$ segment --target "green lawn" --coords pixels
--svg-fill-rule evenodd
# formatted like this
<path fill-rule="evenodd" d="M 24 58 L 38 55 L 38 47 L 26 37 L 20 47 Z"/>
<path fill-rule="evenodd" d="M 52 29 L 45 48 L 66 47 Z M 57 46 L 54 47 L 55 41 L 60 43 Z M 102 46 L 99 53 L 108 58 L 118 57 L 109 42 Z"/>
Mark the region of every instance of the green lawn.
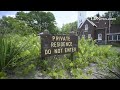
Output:
<path fill-rule="evenodd" d="M 112 49 L 114 50 L 118 50 L 116 51 L 120 52 L 120 47 L 114 47 L 113 45 Z"/>
<path fill-rule="evenodd" d="M 120 47 L 118 47 L 112 46 L 113 47 L 110 49 L 115 50 L 119 52 L 120 52 Z M 99 45 L 103 47 L 105 46 L 109 46 L 111 45 Z"/>

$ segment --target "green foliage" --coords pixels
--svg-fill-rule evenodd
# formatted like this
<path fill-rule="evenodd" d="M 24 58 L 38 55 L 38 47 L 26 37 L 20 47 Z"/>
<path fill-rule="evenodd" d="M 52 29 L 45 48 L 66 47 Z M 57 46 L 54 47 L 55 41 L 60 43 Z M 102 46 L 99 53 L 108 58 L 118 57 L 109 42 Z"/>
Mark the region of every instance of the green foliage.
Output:
<path fill-rule="evenodd" d="M 110 15 L 112 18 L 116 18 L 116 20 L 113 20 L 112 23 L 115 24 L 120 24 L 120 11 L 108 11 L 110 12 L 106 12 L 103 16 L 103 17 L 108 18 L 109 18 Z"/>
<path fill-rule="evenodd" d="M 0 27 L 1 27 L 1 31 L 4 31 L 4 32 L 1 33 L 9 34 L 12 33 L 12 34 L 21 34 L 21 35 L 26 35 L 31 33 L 34 33 L 33 28 L 32 27 L 30 27 L 25 22 L 16 19 L 12 17 L 5 17 L 1 19 L 0 23 L 1 23 L 1 26 Z M 6 30 L 7 29 L 7 30 Z M 6 32 L 5 31 L 6 31 Z"/>
<path fill-rule="evenodd" d="M 106 59 L 106 61 L 99 63 L 99 66 L 102 72 L 103 73 L 99 72 L 98 71 L 98 76 L 102 77 L 100 78 L 111 79 L 119 79 L 120 77 L 120 59 L 119 52 L 114 51 L 112 50 L 114 54 L 112 56 L 108 56 L 110 57 Z"/>
<path fill-rule="evenodd" d="M 77 27 L 77 21 L 74 21 L 76 22 L 66 24 L 62 26 L 61 31 L 62 34 L 69 34 L 71 29 L 75 31 L 76 33 Z"/>
<path fill-rule="evenodd" d="M 6 78 L 6 73 L 2 72 L 0 72 L 0 79 L 6 79 L 7 77 Z"/>
<path fill-rule="evenodd" d="M 22 11 L 23 12 L 17 12 L 16 16 L 14 17 L 16 18 L 11 17 L 7 17 L 5 16 L 1 18 L 3 19 L 0 19 L 0 34 L 7 33 L 19 34 L 24 36 L 25 35 L 30 35 L 32 33 L 37 34 L 43 32 L 46 28 L 45 22 L 46 24 L 47 22 L 47 28 L 51 34 L 59 34 L 60 30 L 56 25 L 56 23 L 54 15 L 50 12 L 35 11 L 31 11 L 27 13 L 26 13 Z"/>
<path fill-rule="evenodd" d="M 76 63 L 77 62 L 73 61 L 75 62 L 71 61 L 65 57 L 61 59 L 52 59 L 50 62 L 50 59 L 48 60 L 43 61 L 42 65 L 46 67 L 42 67 L 42 70 L 44 70 L 43 73 L 46 74 L 55 79 L 77 79 L 80 78 L 78 79 L 82 78 L 80 79 L 84 78 L 82 79 L 86 78 L 90 78 L 86 75 L 84 75 L 86 74 L 82 72 L 84 71 L 80 68 L 83 66 L 79 65 L 82 63 Z M 79 66 L 77 67 L 76 68 L 76 64 Z"/>
<path fill-rule="evenodd" d="M 10 35 L 12 34 L 4 36 L 4 38 L 0 38 L 0 71 L 4 71 L 8 73 L 9 71 L 12 72 L 16 73 L 16 71 L 21 72 L 26 75 L 26 74 L 32 70 L 34 70 L 37 64 L 37 61 L 39 57 L 40 48 L 39 37 L 37 37 L 37 36 L 33 34 L 25 36 L 15 35 Z"/>
<path fill-rule="evenodd" d="M 34 29 L 36 33 L 38 33 L 43 32 L 46 28 L 44 24 L 42 23 L 46 23 L 44 22 L 48 23 L 48 27 L 47 28 L 51 34 L 56 34 L 57 33 L 56 30 L 56 24 L 54 15 L 50 12 L 36 11 L 31 11 L 27 13 L 23 12 L 17 12 L 16 17 L 16 19 L 23 21 L 28 25 Z"/>
<path fill-rule="evenodd" d="M 15 69 L 15 73 L 17 76 L 20 76 L 20 77 L 23 76 L 23 77 L 28 76 L 29 74 L 34 73 L 36 68 L 35 64 L 21 65 L 22 67 L 20 67 Z M 24 67 L 23 67 L 24 66 Z"/>
<path fill-rule="evenodd" d="M 109 70 L 110 68 L 117 67 L 115 66 L 119 64 L 117 64 L 120 58 L 119 59 L 118 54 L 117 52 L 112 50 L 112 46 L 108 45 L 103 45 L 99 46 L 95 44 L 95 41 L 88 39 L 89 40 L 85 40 L 83 37 L 80 41 L 79 39 L 79 51 L 75 53 L 74 54 L 74 60 L 72 61 L 68 59 L 70 58 L 66 56 L 68 55 L 64 55 L 64 57 L 60 58 L 59 57 L 55 59 L 53 58 L 52 57 L 43 61 L 41 61 L 41 70 L 43 70 L 43 73 L 48 75 L 55 79 L 71 78 L 76 79 L 89 79 L 95 73 L 94 68 L 89 65 L 95 63 L 95 65 L 98 65 L 95 68 L 99 71 L 106 72 L 103 70 Z M 87 69 L 86 70 L 86 71 L 83 70 Z"/>
<path fill-rule="evenodd" d="M 101 17 L 99 14 L 99 13 L 94 16 L 97 16 L 98 18 L 98 16 L 102 18 L 116 18 L 116 20 L 111 20 L 112 24 L 120 24 L 120 11 L 107 11 L 109 12 L 105 12 Z M 88 19 L 92 19 L 91 18 L 93 19 L 93 17 L 88 17 Z"/>
<path fill-rule="evenodd" d="M 104 13 L 103 17 L 109 18 L 110 15 L 113 19 L 114 18 L 119 17 L 120 15 L 120 11 L 109 11 L 105 13 Z"/>
<path fill-rule="evenodd" d="M 24 35 L 14 34 L 5 34 L 0 36 L 0 78 L 5 78 L 7 74 L 8 76 L 9 74 L 9 72 L 13 72 L 15 75 L 24 77 L 28 75 L 30 75 L 30 73 L 34 73 L 34 72 L 36 69 L 36 67 L 39 67 L 42 73 L 47 75 L 55 79 L 88 79 L 94 74 L 94 70 L 90 65 L 94 63 L 96 65 L 97 71 L 101 71 L 105 74 L 112 78 L 116 75 L 118 75 L 120 68 L 119 69 L 120 61 L 120 54 L 116 50 L 110 49 L 113 47 L 110 45 L 96 45 L 94 41 L 90 39 L 86 40 L 83 38 L 78 42 L 79 50 L 78 52 L 74 53 L 74 60 L 72 61 L 69 59 L 70 55 L 66 55 L 50 57 L 46 58 L 46 60 L 40 60 L 40 49 L 41 51 L 40 42 L 40 38 L 34 34 L 23 36 Z M 114 73 L 116 69 L 118 71 L 114 74 L 113 76 L 113 71 Z M 112 72 L 112 74 L 109 73 Z M 86 68 L 86 72 L 85 70 Z"/>

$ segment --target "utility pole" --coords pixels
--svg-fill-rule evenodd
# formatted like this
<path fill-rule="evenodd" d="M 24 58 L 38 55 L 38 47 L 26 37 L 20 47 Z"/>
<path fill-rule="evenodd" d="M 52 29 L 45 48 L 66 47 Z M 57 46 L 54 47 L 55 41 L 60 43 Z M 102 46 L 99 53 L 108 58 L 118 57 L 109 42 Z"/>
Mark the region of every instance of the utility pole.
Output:
<path fill-rule="evenodd" d="M 109 18 L 108 16 L 109 20 L 109 27 L 108 28 L 109 32 L 108 33 L 109 33 L 108 38 L 109 39 L 110 32 L 111 24 L 110 18 L 112 17 L 110 10 L 108 14 L 109 14 Z M 106 41 L 107 39 L 107 35 L 106 36 Z M 107 40 L 106 43 L 107 45 Z M 107 31 L 105 32 L 107 33 Z"/>
<path fill-rule="evenodd" d="M 110 30 L 111 24 L 110 20 L 111 16 L 111 12 L 109 12 L 109 33 L 110 35 Z"/>
<path fill-rule="evenodd" d="M 107 28 L 105 28 L 105 46 L 107 43 Z"/>

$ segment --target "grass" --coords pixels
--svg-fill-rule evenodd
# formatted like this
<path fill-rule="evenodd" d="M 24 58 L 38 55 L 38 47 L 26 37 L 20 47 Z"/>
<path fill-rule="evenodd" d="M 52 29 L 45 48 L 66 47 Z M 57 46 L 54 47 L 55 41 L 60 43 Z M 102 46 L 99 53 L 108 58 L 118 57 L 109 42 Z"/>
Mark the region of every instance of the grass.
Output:
<path fill-rule="evenodd" d="M 113 46 L 112 49 L 115 50 L 117 50 L 120 54 L 120 47 L 117 47 Z"/>
<path fill-rule="evenodd" d="M 101 47 L 112 46 L 111 49 L 111 50 L 115 51 L 120 52 L 120 47 L 118 47 L 111 45 L 98 45 Z"/>

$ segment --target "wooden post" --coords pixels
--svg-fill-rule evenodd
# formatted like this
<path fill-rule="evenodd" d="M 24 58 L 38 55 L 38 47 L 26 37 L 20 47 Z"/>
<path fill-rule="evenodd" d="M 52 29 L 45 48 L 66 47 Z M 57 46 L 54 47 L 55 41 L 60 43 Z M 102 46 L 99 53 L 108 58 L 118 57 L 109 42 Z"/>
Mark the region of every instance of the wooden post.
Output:
<path fill-rule="evenodd" d="M 46 59 L 43 55 L 42 57 L 42 50 L 43 52 L 42 48 L 43 50 L 42 46 L 43 48 L 42 42 L 44 41 L 42 37 L 41 40 L 41 60 L 45 60 Z M 49 33 L 49 32 L 46 28 L 43 33 L 43 34 L 40 35 L 48 35 Z"/>

